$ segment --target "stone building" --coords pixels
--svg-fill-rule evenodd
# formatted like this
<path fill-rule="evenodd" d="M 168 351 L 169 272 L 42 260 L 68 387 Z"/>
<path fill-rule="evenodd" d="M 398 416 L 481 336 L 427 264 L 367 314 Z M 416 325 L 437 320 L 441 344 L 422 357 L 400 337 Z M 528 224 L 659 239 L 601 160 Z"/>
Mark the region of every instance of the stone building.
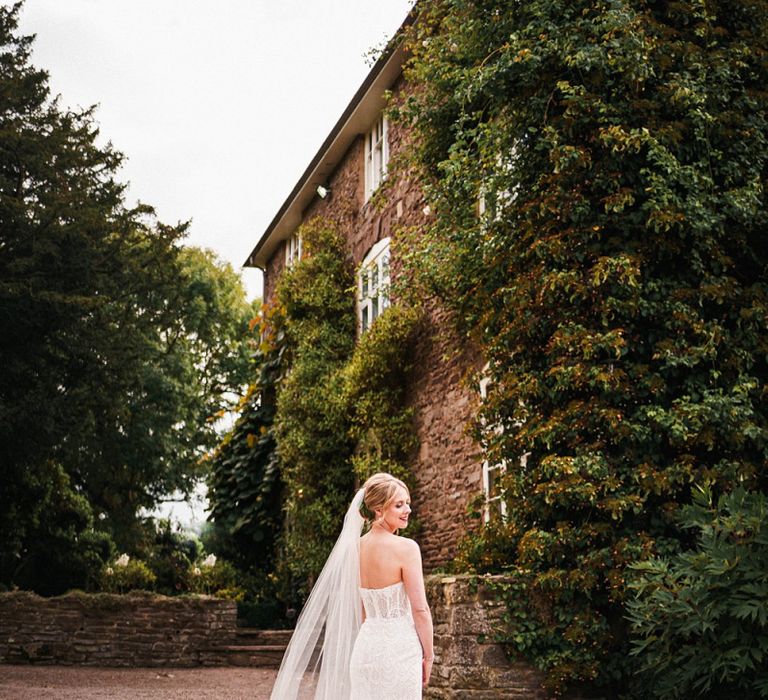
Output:
<path fill-rule="evenodd" d="M 398 268 L 396 253 L 390 264 L 390 245 L 401 228 L 422 226 L 430 214 L 417 182 L 391 174 L 392 180 L 374 204 L 371 198 L 387 175 L 388 165 L 409 140 L 401 125 L 388 122 L 384 112 L 386 91 L 390 91 L 395 101 L 403 98 L 411 88 L 403 76 L 404 48 L 396 45 L 378 60 L 252 251 L 245 265 L 263 269 L 265 302 L 272 298 L 280 272 L 302 255 L 302 243 L 296 231 L 301 223 L 319 215 L 334 221 L 344 237 L 358 273 L 358 333 L 363 333 L 388 304 L 389 275 L 396 276 Z M 481 462 L 478 447 L 467 434 L 467 425 L 477 406 L 479 392 L 469 389 L 465 377 L 482 363 L 468 351 L 461 351 L 467 341 L 454 337 L 446 313 L 432 303 L 416 344 L 414 370 L 408 386 L 408 400 L 415 412 L 415 425 L 420 447 L 410 468 L 415 480 L 412 489 L 414 510 L 424 527 L 419 538 L 426 568 L 432 570 L 448 563 L 455 553 L 458 538 L 467 525 L 467 503 L 485 492 L 488 518 L 498 504 L 492 502 L 493 477 L 498 469 Z"/>

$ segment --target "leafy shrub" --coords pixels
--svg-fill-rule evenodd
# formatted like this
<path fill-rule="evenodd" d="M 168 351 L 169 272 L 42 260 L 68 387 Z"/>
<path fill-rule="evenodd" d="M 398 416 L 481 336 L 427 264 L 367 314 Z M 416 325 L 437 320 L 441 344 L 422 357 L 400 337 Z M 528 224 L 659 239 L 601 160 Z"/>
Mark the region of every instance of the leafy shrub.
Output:
<path fill-rule="evenodd" d="M 44 464 L 44 471 L 33 478 L 31 468 L 26 475 L 36 484 L 34 490 L 28 494 L 30 502 L 18 501 L 14 507 L 0 517 L 11 517 L 25 508 L 29 509 L 30 522 L 23 539 L 25 543 L 22 547 L 20 541 L 12 544 L 13 529 L 4 530 L 0 522 L 0 530 L 7 539 L 0 545 L 0 589 L 13 587 L 34 591 L 42 595 L 57 595 L 71 589 L 90 590 L 98 586 L 101 569 L 114 552 L 114 543 L 108 534 L 97 528 L 92 506 L 86 497 L 72 486 L 71 480 L 62 466 L 54 462 Z"/>
<path fill-rule="evenodd" d="M 157 592 L 166 595 L 173 595 L 186 592 L 189 588 L 188 584 L 191 562 L 198 558 L 202 553 L 202 546 L 196 538 L 185 533 L 180 528 L 175 531 L 169 519 L 162 519 L 158 521 L 150 520 L 150 525 L 153 531 L 151 542 L 141 554 L 156 578 L 155 587 Z"/>
<path fill-rule="evenodd" d="M 246 590 L 243 599 L 238 602 L 238 616 L 247 626 L 268 629 L 280 628 L 290 626 L 291 622 L 288 618 L 284 601 L 286 597 L 285 584 L 285 576 L 275 572 L 261 572 L 245 576 L 241 579 Z"/>
<path fill-rule="evenodd" d="M 119 558 L 107 565 L 102 569 L 100 578 L 101 590 L 113 593 L 125 593 L 132 590 L 154 590 L 156 579 L 155 575 L 145 562 L 130 558 L 124 554 Z"/>
<path fill-rule="evenodd" d="M 239 584 L 240 575 L 234 565 L 229 562 L 217 559 L 212 554 L 204 560 L 199 561 L 190 569 L 189 582 L 189 590 L 193 592 L 214 595 L 235 600 L 242 600 L 246 592 Z"/>
<path fill-rule="evenodd" d="M 710 491 L 702 489 L 695 493 L 694 503 L 682 510 L 680 521 L 683 527 L 697 532 L 696 547 L 670 558 L 655 558 L 635 564 L 632 568 L 639 576 L 629 586 L 637 595 L 626 603 L 634 637 L 632 653 L 641 660 L 646 690 L 657 698 L 730 697 L 751 698 L 768 696 L 768 498 L 763 494 L 738 488 L 713 505 Z"/>

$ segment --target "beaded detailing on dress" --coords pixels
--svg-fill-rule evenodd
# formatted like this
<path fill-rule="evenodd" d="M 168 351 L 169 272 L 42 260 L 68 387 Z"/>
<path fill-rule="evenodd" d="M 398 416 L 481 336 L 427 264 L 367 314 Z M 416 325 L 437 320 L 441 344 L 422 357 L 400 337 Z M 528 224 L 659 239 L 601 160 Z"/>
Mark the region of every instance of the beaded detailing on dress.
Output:
<path fill-rule="evenodd" d="M 365 611 L 365 620 L 358 635 L 352 655 L 350 670 L 353 700 L 421 700 L 422 648 L 415 628 L 410 605 L 403 582 L 399 582 L 388 587 L 377 589 L 360 588 L 360 592 Z"/>
<path fill-rule="evenodd" d="M 396 619 L 408 616 L 411 612 L 410 604 L 402 581 L 384 588 L 376 589 L 361 588 L 361 595 L 365 610 L 366 618 Z"/>

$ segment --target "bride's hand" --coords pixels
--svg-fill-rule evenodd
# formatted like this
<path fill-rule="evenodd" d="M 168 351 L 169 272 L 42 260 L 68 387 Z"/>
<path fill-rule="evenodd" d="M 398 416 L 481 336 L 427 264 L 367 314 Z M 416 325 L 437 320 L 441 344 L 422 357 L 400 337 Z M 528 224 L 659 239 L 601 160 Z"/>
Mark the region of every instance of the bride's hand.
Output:
<path fill-rule="evenodd" d="M 422 678 L 423 686 L 425 687 L 428 685 L 431 673 L 434 660 L 434 657 L 430 658 L 424 658 L 422 662 Z"/>

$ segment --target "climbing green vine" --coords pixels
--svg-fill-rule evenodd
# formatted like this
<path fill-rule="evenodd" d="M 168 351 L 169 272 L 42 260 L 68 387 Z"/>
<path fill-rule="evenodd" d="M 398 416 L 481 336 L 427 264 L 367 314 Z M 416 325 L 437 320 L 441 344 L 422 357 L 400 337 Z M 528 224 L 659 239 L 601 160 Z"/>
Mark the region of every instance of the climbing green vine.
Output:
<path fill-rule="evenodd" d="M 408 353 L 415 329 L 419 321 L 419 312 L 414 308 L 394 305 L 388 309 L 361 338 L 343 372 L 344 399 L 350 422 L 349 433 L 356 445 L 351 461 L 357 478 L 361 482 L 373 473 L 385 471 L 409 482 L 410 476 L 407 464 L 417 443 L 413 427 L 413 411 L 406 403 L 407 379 L 411 368 Z"/>
<path fill-rule="evenodd" d="M 388 470 L 410 481 L 406 464 L 416 444 L 411 411 L 406 404 L 411 342 L 420 317 L 416 309 L 396 304 L 387 309 L 356 342 L 355 270 L 335 225 L 317 217 L 299 227 L 303 250 L 302 259 L 281 273 L 273 298 L 263 307 L 259 322 L 261 346 L 254 363 L 260 375 L 241 402 L 241 414 L 234 428 L 211 458 L 210 494 L 213 518 L 218 526 L 226 528 L 232 546 L 225 553 L 254 572 L 268 575 L 260 590 L 273 590 L 290 605 L 300 604 L 327 557 L 354 489 L 375 471 Z"/>
<path fill-rule="evenodd" d="M 501 486 L 507 521 L 493 522 L 467 541 L 458 564 L 478 571 L 508 571 L 512 581 L 505 593 L 508 616 L 503 638 L 513 653 L 525 655 L 545 671 L 552 690 L 595 683 L 611 698 L 630 692 L 635 684 L 625 609 L 633 562 L 677 552 L 687 542 L 676 516 L 697 483 L 724 494 L 739 484 L 759 492 L 768 487 L 768 200 L 768 4 L 764 2 L 675 2 L 556 0 L 525 2 L 439 0 L 421 4 L 411 31 L 409 80 L 419 88 L 391 116 L 405 120 L 415 133 L 411 163 L 421 177 L 433 216 L 410 255 L 412 272 L 454 312 L 462 332 L 475 341 L 488 363 L 489 389 L 475 430 L 489 463 L 507 465 Z"/>
<path fill-rule="evenodd" d="M 272 344 L 262 344 L 254 359 L 254 367 L 258 375 L 242 398 L 238 407 L 240 414 L 232 430 L 209 457 L 208 495 L 210 506 L 210 517 L 219 533 L 219 552 L 246 570 L 273 571 L 276 564 L 280 520 L 282 487 L 274 433 L 274 393 L 281 371 L 281 358 L 285 350 L 283 341 Z M 269 309 L 262 309 L 262 320 Z"/>
<path fill-rule="evenodd" d="M 318 573 L 329 552 L 354 488 L 354 476 L 350 464 L 353 447 L 344 406 L 341 371 L 353 353 L 355 338 L 354 296 L 350 293 L 355 271 L 336 230 L 321 219 L 314 219 L 300 227 L 304 257 L 294 266 L 283 271 L 274 296 L 282 311 L 282 326 L 286 338 L 288 369 L 277 391 L 275 433 L 285 488 L 285 564 L 293 579 L 304 587 Z"/>
<path fill-rule="evenodd" d="M 278 387 L 275 435 L 285 489 L 285 566 L 301 593 L 319 572 L 337 535 L 353 489 L 375 471 L 387 470 L 407 478 L 407 459 L 415 444 L 411 411 L 404 405 L 410 341 L 419 316 L 413 309 L 392 305 L 355 344 L 354 270 L 341 238 L 332 225 L 321 219 L 314 219 L 301 226 L 304 258 L 282 274 L 275 295 L 282 312 L 279 322 L 286 339 L 288 371 Z"/>

